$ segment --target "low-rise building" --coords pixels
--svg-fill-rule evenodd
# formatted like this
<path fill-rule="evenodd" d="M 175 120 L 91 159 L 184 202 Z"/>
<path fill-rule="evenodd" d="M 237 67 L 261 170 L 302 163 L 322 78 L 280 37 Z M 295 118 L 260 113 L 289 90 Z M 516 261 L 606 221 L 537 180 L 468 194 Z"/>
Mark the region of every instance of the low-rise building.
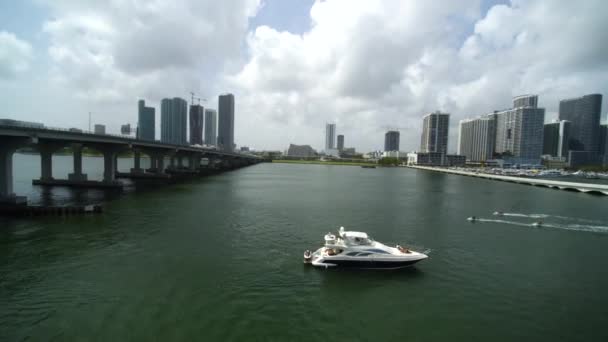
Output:
<path fill-rule="evenodd" d="M 326 149 L 325 154 L 332 157 L 339 158 L 340 156 L 340 150 L 333 148 L 329 149 Z"/>
<path fill-rule="evenodd" d="M 294 157 L 305 157 L 303 158 L 313 157 L 317 155 L 316 151 L 309 145 L 300 145 L 290 144 L 290 145 L 287 152 L 287 156 Z"/>
<path fill-rule="evenodd" d="M 106 134 L 106 129 L 105 125 L 97 124 L 95 124 L 94 127 L 94 134 L 98 134 L 102 135 Z"/>
<path fill-rule="evenodd" d="M 448 155 L 438 152 L 413 152 L 407 154 L 407 165 L 434 166 L 460 166 L 465 165 L 466 161 L 466 157 L 461 155 Z"/>

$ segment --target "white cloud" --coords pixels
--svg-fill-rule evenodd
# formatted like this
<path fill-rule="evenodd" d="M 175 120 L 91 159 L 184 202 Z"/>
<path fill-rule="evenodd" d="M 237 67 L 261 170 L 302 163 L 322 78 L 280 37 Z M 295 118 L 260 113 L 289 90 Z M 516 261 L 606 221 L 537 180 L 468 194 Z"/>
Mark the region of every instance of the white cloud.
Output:
<path fill-rule="evenodd" d="M 549 114 L 556 112 L 559 99 L 594 92 L 604 92 L 608 86 L 608 45 L 601 40 L 608 28 L 604 1 L 512 0 L 511 4 L 494 6 L 486 13 L 480 13 L 480 0 L 444 1 L 317 0 L 308 14 L 312 26 L 302 34 L 276 31 L 271 25 L 249 28 L 249 20 L 260 8 L 260 0 L 197 1 L 143 0 L 37 0 L 45 3 L 51 13 L 42 30 L 48 39 L 52 81 L 59 83 L 67 96 L 52 103 L 74 105 L 52 109 L 68 118 L 92 110 L 106 113 L 102 122 L 114 127 L 135 118 L 135 100 L 142 97 L 157 105 L 160 98 L 170 96 L 186 96 L 192 89 L 212 98 L 209 105 L 214 106 L 216 93 L 230 91 L 236 94 L 236 143 L 257 148 L 282 149 L 293 143 L 323 147 L 325 122 L 332 121 L 338 123 L 338 133 L 346 135 L 346 144 L 363 151 L 383 147 L 384 126 L 402 127 L 402 150 L 417 149 L 420 139 L 421 116 L 430 111 L 440 110 L 452 113 L 450 145 L 455 150 L 457 120 L 510 106 L 512 96 L 524 93 L 538 93 Z M 32 47 L 4 31 L 0 36 L 0 77 L 13 76 L 30 64 Z"/>
<path fill-rule="evenodd" d="M 222 70 L 224 62 L 240 57 L 242 41 L 247 32 L 248 18 L 256 14 L 260 0 L 200 1 L 91 1 L 87 2 L 65 0 L 47 2 L 54 19 L 45 22 L 43 29 L 50 39 L 49 55 L 54 63 L 53 76 L 56 80 L 75 90 L 80 97 L 97 104 L 114 104 L 121 103 L 134 105 L 134 98 L 143 97 L 157 101 L 160 97 L 185 96 L 192 90 L 204 92 L 212 91 L 211 84 L 217 70 Z"/>
<path fill-rule="evenodd" d="M 29 69 L 29 64 L 32 58 L 32 46 L 27 42 L 18 38 L 12 33 L 4 31 L 0 31 L 0 79 L 13 79 L 18 73 L 23 72 Z"/>
<path fill-rule="evenodd" d="M 240 71 L 227 79 L 240 91 L 237 128 L 244 129 L 263 121 L 264 136 L 249 136 L 248 143 L 271 147 L 286 146 L 290 143 L 309 143 L 318 148 L 323 147 L 323 131 L 326 120 L 338 122 L 338 132 L 346 134 L 346 143 L 365 150 L 382 147 L 384 125 L 416 128 L 402 130 L 402 149 L 418 148 L 422 114 L 439 109 L 452 113 L 451 146 L 455 151 L 457 120 L 510 106 L 512 96 L 529 92 L 538 93 L 549 114 L 555 112 L 559 99 L 591 92 L 603 92 L 608 84 L 608 46 L 599 41 L 608 28 L 604 17 L 605 5 L 602 1 L 588 1 L 581 3 L 558 1 L 514 1 L 508 5 L 496 5 L 484 14 L 479 13 L 479 1 L 441 2 L 328 0 L 315 2 L 310 12 L 312 28 L 301 35 L 279 32 L 269 27 L 259 27 L 249 35 L 247 42 L 250 58 Z"/>

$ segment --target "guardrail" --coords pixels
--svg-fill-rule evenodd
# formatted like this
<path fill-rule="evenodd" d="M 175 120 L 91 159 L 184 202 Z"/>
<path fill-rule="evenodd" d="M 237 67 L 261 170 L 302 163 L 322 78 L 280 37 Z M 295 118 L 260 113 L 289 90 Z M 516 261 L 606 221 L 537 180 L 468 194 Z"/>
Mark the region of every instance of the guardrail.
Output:
<path fill-rule="evenodd" d="M 4 128 L 43 132 L 58 132 L 72 134 L 79 134 L 102 138 L 106 138 L 108 137 L 121 139 L 129 143 L 137 143 L 161 145 L 158 147 L 164 147 L 180 149 L 186 148 L 198 150 L 202 152 L 208 152 L 217 154 L 221 154 L 229 156 L 260 159 L 260 158 L 249 154 L 238 153 L 238 151 L 234 152 L 227 152 L 216 149 L 201 147 L 196 147 L 188 145 L 178 145 L 165 143 L 158 140 L 144 140 L 129 136 L 114 134 L 97 134 L 90 131 L 71 128 L 64 128 L 44 126 L 45 125 L 39 126 L 25 123 L 13 124 L 2 122 L 0 124 L 0 128 Z"/>

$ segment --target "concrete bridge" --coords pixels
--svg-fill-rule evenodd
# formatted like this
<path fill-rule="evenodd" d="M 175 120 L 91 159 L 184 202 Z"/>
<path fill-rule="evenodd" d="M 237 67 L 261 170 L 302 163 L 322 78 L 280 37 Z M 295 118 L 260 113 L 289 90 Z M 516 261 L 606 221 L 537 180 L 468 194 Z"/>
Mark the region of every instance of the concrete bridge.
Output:
<path fill-rule="evenodd" d="M 416 169 L 440 172 L 466 176 L 497 180 L 535 186 L 540 186 L 562 190 L 578 191 L 585 193 L 591 193 L 608 195 L 608 185 L 604 184 L 585 183 L 575 182 L 568 182 L 535 178 L 508 176 L 498 175 L 474 172 L 435 167 L 417 166 L 412 165 L 407 167 Z"/>
<path fill-rule="evenodd" d="M 56 128 L 4 125 L 0 125 L 0 204 L 26 204 L 26 198 L 18 196 L 13 192 L 13 154 L 18 149 L 28 147 L 36 149 L 41 155 L 41 178 L 33 181 L 34 184 L 91 187 L 121 187 L 123 183 L 117 182 L 117 176 L 137 178 L 168 178 L 177 174 L 204 174 L 211 170 L 218 171 L 234 169 L 262 162 L 260 158 L 250 155 L 182 145 L 174 145 L 153 141 L 140 140 L 124 136 L 94 134 L 78 130 L 54 129 Z M 103 181 L 90 181 L 82 171 L 82 152 L 83 146 L 103 154 L 104 164 Z M 70 147 L 73 152 L 73 172 L 68 175 L 67 179 L 55 179 L 52 173 L 52 155 L 66 147 Z M 134 166 L 129 173 L 118 174 L 117 169 L 117 155 L 125 152 L 132 152 L 134 159 Z M 152 166 L 145 170 L 140 165 L 141 154 L 149 156 Z M 171 160 L 167 166 L 165 159 Z M 206 159 L 206 163 L 201 162 Z"/>

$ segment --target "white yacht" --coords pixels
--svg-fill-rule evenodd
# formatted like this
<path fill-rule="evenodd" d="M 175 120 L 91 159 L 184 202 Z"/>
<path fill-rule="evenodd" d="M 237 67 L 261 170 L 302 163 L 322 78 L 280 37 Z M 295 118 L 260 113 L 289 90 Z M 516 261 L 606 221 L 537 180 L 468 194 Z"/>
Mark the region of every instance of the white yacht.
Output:
<path fill-rule="evenodd" d="M 304 252 L 304 262 L 314 266 L 327 268 L 336 266 L 345 267 L 372 268 L 380 268 L 391 269 L 407 267 L 427 258 L 426 254 L 420 253 L 400 246 L 392 247 L 387 246 L 370 238 L 365 232 L 347 231 L 341 226 L 338 236 L 331 233 L 325 234 L 325 245 L 314 252 L 308 251 Z"/>

